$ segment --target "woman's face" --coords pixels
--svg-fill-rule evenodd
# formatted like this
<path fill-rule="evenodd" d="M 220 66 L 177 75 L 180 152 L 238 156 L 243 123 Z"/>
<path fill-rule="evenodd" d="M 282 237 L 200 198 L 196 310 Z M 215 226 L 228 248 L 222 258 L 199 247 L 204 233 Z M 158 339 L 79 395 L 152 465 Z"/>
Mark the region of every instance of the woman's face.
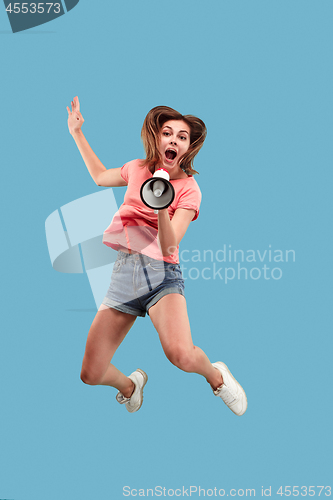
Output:
<path fill-rule="evenodd" d="M 159 152 L 160 152 L 164 168 L 170 169 L 179 166 L 179 161 L 189 148 L 190 144 L 190 127 L 182 120 L 171 120 L 164 123 L 159 134 Z"/>

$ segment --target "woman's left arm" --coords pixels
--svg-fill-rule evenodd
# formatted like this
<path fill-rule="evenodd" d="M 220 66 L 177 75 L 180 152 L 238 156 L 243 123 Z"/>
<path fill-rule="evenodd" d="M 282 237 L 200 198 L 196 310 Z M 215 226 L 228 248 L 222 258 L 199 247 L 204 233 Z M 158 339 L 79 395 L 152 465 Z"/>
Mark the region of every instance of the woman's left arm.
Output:
<path fill-rule="evenodd" d="M 187 229 L 195 214 L 195 209 L 186 209 L 178 208 L 175 212 L 171 221 L 167 209 L 159 210 L 158 213 L 158 239 L 162 254 L 164 257 L 172 255 L 185 234 Z"/>

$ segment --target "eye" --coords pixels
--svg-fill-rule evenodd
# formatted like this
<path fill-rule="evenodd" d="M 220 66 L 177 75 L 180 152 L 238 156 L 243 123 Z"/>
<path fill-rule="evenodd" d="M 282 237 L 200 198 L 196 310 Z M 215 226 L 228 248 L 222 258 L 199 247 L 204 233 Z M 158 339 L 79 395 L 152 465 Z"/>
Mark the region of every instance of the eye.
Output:
<path fill-rule="evenodd" d="M 181 141 L 182 140 L 186 140 L 188 138 L 185 136 L 180 136 Z"/>
<path fill-rule="evenodd" d="M 171 134 L 168 132 L 164 131 L 163 134 L 164 136 L 168 136 Z"/>

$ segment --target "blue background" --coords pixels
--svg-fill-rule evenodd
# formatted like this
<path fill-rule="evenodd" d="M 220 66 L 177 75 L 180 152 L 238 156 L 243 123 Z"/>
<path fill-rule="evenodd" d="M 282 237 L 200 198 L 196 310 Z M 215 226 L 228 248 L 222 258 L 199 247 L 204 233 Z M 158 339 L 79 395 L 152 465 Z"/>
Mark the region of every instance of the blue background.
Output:
<path fill-rule="evenodd" d="M 330 0 L 250 0 L 175 1 L 137 0 L 122 2 L 81 0 L 73 11 L 39 28 L 12 35 L 4 7 L 0 10 L 2 227 L 2 329 L 0 353 L 1 408 L 0 421 L 0 499 L 122 499 L 122 487 L 140 488 L 198 486 L 205 488 L 255 488 L 259 497 L 262 487 L 272 486 L 272 499 L 280 485 L 332 485 L 332 384 L 331 266 L 332 97 L 332 25 L 333 5 Z M 86 336 L 96 311 L 86 275 L 62 274 L 52 270 L 43 227 L 47 216 L 62 205 L 98 190 L 90 177 L 67 129 L 67 105 L 78 94 L 85 122 L 84 134 L 108 169 L 144 155 L 139 133 L 145 116 L 153 106 L 164 105 L 201 117 L 208 127 L 208 137 L 195 162 L 203 198 L 199 219 L 190 226 L 180 248 L 218 251 L 225 243 L 235 249 L 295 249 L 296 261 L 276 264 L 284 271 L 281 280 L 236 279 L 226 284 L 221 280 L 186 280 L 186 292 L 194 342 L 203 348 L 212 361 L 224 360 L 247 391 L 249 407 L 241 419 L 228 410 L 199 375 L 183 373 L 167 362 L 149 318 L 139 318 L 113 360 L 126 375 L 141 366 L 149 375 L 143 408 L 133 416 L 116 402 L 113 388 L 84 386 L 79 377 Z M 114 189 L 118 205 L 123 201 L 124 188 Z"/>

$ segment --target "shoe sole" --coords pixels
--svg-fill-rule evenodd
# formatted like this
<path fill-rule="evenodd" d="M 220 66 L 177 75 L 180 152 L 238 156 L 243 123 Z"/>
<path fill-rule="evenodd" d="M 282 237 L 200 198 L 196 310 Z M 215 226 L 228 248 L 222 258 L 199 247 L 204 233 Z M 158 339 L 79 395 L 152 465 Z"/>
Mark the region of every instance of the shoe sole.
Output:
<path fill-rule="evenodd" d="M 238 381 L 235 378 L 225 363 L 221 362 L 216 362 L 212 365 L 223 365 L 227 370 L 232 378 L 240 387 L 244 394 L 246 402 L 246 407 L 243 413 L 239 414 L 234 412 L 230 407 L 228 407 L 235 415 L 240 416 L 244 415 L 247 409 L 248 404 L 247 397 L 245 391 Z M 223 373 L 222 376 L 223 378 Z"/>
<path fill-rule="evenodd" d="M 143 390 L 148 380 L 148 376 L 147 375 L 143 370 L 139 369 L 135 370 L 140 373 L 143 377 L 144 381 L 140 391 L 141 401 L 141 402 L 138 408 L 132 411 L 128 410 L 127 405 L 126 408 L 130 413 L 133 413 L 137 411 L 141 408 L 143 401 Z"/>

